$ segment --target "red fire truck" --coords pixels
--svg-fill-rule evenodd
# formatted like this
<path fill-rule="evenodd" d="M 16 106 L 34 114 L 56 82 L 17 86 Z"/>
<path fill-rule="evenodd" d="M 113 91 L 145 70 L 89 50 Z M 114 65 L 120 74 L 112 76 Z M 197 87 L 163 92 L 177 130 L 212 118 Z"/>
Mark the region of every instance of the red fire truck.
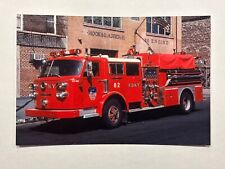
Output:
<path fill-rule="evenodd" d="M 152 54 L 144 53 L 131 56 L 125 56 L 121 58 L 111 58 L 105 55 L 91 56 L 82 56 L 80 49 L 62 51 L 50 53 L 50 57 L 43 64 L 40 76 L 30 85 L 31 91 L 31 95 L 34 99 L 35 103 L 35 109 L 28 109 L 25 111 L 27 116 L 45 118 L 61 119 L 68 118 L 88 118 L 97 116 L 101 117 L 104 125 L 109 128 L 114 128 L 119 126 L 128 113 L 144 110 L 148 110 L 172 106 L 179 106 L 183 113 L 190 113 L 194 108 L 196 102 L 203 101 L 201 79 L 201 73 L 195 66 L 195 61 L 193 55 L 181 54 Z"/>

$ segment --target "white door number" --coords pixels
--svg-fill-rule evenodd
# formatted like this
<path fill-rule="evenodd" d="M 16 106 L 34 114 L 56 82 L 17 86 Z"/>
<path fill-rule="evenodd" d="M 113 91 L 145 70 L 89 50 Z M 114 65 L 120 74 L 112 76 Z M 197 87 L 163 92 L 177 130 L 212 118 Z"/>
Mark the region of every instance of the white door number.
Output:
<path fill-rule="evenodd" d="M 115 87 L 113 88 L 120 88 L 120 83 L 119 82 L 115 82 L 113 86 Z"/>

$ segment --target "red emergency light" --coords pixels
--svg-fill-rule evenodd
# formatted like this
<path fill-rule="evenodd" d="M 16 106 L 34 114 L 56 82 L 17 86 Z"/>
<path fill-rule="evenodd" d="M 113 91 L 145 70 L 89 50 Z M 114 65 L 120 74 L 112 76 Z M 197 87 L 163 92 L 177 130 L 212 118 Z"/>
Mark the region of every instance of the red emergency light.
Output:
<path fill-rule="evenodd" d="M 56 52 L 52 52 L 51 51 L 50 56 L 56 58 L 54 57 L 64 56 L 73 55 L 77 55 L 81 53 L 81 49 L 71 49 L 69 50 L 64 50 Z"/>
<path fill-rule="evenodd" d="M 50 56 L 53 57 L 57 56 L 56 55 L 56 52 L 50 52 Z"/>

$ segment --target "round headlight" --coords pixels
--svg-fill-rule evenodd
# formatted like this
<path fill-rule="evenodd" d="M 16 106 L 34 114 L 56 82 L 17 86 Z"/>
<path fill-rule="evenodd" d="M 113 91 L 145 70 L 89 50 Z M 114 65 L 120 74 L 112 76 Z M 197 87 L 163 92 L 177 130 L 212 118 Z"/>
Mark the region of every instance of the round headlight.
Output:
<path fill-rule="evenodd" d="M 59 84 L 58 82 L 56 86 L 57 90 L 64 91 L 67 87 L 68 83 L 64 82 L 59 82 Z"/>
<path fill-rule="evenodd" d="M 45 99 L 41 101 L 41 105 L 44 107 L 48 104 L 48 100 Z"/>
<path fill-rule="evenodd" d="M 29 89 L 34 90 L 38 87 L 38 85 L 33 83 L 30 83 L 29 85 Z"/>
<path fill-rule="evenodd" d="M 59 99 L 63 99 L 67 97 L 68 95 L 68 93 L 66 92 L 58 92 L 57 94 L 56 92 L 56 97 Z"/>
<path fill-rule="evenodd" d="M 40 86 L 41 90 L 44 91 L 46 89 L 47 83 L 43 82 L 42 82 Z"/>

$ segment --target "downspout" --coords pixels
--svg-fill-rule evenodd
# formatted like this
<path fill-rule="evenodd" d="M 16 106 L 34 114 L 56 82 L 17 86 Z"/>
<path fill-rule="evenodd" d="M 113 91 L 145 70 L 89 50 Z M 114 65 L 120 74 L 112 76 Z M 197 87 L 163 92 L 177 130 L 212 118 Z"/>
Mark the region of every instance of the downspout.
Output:
<path fill-rule="evenodd" d="M 151 48 L 149 43 L 138 33 L 138 30 L 142 25 L 146 19 L 146 17 L 145 17 L 140 24 L 136 29 L 134 33 L 134 43 L 136 46 L 136 35 L 138 35 L 148 46 L 148 50 L 152 53 L 154 53 L 153 49 Z"/>

